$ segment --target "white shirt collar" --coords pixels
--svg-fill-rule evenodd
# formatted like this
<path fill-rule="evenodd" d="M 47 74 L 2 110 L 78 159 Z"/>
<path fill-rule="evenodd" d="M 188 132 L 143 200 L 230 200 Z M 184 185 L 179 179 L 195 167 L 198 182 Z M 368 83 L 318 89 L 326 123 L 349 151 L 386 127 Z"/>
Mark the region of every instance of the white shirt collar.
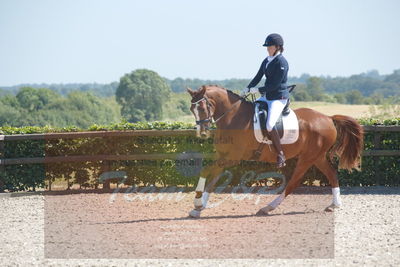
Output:
<path fill-rule="evenodd" d="M 280 54 L 281 54 L 280 51 L 274 56 L 267 56 L 267 61 L 270 62 L 276 57 Z"/>

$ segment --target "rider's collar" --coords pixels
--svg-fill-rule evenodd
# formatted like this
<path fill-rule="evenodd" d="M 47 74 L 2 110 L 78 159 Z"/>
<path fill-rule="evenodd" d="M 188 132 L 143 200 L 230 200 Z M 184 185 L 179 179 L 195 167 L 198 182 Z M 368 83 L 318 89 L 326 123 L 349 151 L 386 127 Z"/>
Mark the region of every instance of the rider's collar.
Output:
<path fill-rule="evenodd" d="M 274 59 L 279 55 L 281 54 L 279 50 L 278 53 L 276 55 L 272 56 L 267 56 L 267 61 L 270 62 Z"/>

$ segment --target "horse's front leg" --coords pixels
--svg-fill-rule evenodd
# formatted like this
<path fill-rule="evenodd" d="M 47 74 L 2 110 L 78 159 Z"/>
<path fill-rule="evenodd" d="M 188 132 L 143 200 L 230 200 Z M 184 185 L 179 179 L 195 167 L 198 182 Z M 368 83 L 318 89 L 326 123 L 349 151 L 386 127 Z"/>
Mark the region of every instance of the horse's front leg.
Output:
<path fill-rule="evenodd" d="M 189 216 L 196 218 L 200 217 L 201 211 L 206 208 L 209 197 L 209 195 L 212 191 L 220 178 L 223 170 L 223 167 L 217 165 L 213 165 L 204 169 L 201 173 L 196 189 L 195 188 L 194 209 L 189 212 Z"/>

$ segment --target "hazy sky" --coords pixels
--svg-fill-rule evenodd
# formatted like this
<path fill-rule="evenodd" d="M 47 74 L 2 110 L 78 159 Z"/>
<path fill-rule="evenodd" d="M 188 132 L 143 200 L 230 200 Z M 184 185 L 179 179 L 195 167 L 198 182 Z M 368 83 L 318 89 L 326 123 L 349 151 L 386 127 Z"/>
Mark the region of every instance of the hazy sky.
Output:
<path fill-rule="evenodd" d="M 285 40 L 285 55 L 290 65 L 289 76 L 298 76 L 305 72 L 314 75 L 347 76 L 376 69 L 383 75 L 400 68 L 400 0 L 394 0 L 323 0 L 308 1 L 224 0 L 125 0 L 0 0 L 0 85 L 6 86 L 27 83 L 111 82 L 118 81 L 121 76 L 138 68 L 146 68 L 156 71 L 162 76 L 172 79 L 177 77 L 211 79 L 238 78 L 253 78 L 267 52 L 261 45 L 268 33 L 279 32 Z"/>

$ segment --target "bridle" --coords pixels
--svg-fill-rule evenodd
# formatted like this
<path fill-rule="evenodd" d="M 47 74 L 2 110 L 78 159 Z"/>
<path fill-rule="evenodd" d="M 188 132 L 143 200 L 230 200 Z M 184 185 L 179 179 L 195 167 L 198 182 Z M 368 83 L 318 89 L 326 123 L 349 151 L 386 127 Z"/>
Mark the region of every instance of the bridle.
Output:
<path fill-rule="evenodd" d="M 210 123 L 215 123 L 225 116 L 226 115 L 239 103 L 245 99 L 246 99 L 247 96 L 243 98 L 242 97 L 235 103 L 233 105 L 230 109 L 221 115 L 220 117 L 213 121 L 213 118 L 214 114 L 211 114 L 210 108 L 213 106 L 211 104 L 207 97 L 203 96 L 202 98 L 195 102 L 191 102 L 191 104 L 195 104 L 197 109 L 198 104 L 201 102 L 206 101 L 207 111 L 208 115 L 206 119 L 200 120 L 196 120 L 196 125 L 200 125 L 200 126 L 205 123 L 212 122 Z M 207 129 L 209 129 L 209 127 L 204 127 Z"/>
<path fill-rule="evenodd" d="M 200 120 L 196 120 L 196 125 L 201 125 L 205 123 L 212 122 L 213 116 L 212 114 L 211 116 L 211 110 L 210 110 L 212 106 L 210 102 L 207 98 L 203 96 L 201 99 L 195 102 L 191 102 L 191 104 L 195 104 L 196 105 L 195 108 L 197 108 L 200 102 L 206 101 L 207 111 L 208 115 L 206 119 Z M 210 127 L 206 127 L 207 130 Z"/>

